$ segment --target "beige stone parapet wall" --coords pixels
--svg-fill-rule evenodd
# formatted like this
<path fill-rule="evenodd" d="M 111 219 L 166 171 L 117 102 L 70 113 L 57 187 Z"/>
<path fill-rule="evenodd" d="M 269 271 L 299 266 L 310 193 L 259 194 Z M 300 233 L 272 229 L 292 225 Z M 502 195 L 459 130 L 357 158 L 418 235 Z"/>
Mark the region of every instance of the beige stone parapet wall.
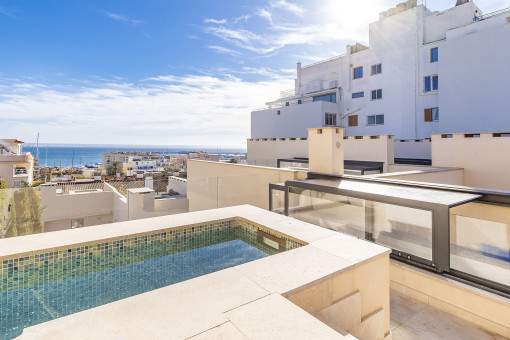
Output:
<path fill-rule="evenodd" d="M 510 133 L 503 134 L 498 133 L 464 134 L 458 133 L 453 134 L 432 134 L 432 165 L 438 167 L 458 167 L 464 169 L 464 186 L 483 188 L 502 190 L 510 190 L 510 137 Z"/>
<path fill-rule="evenodd" d="M 489 293 L 447 278 L 395 261 L 390 262 L 390 287 L 404 294 L 463 319 L 493 333 L 510 338 L 510 300 L 494 294 Z"/>
<path fill-rule="evenodd" d="M 282 183 L 288 180 L 302 179 L 306 179 L 306 172 L 293 170 L 236 164 L 194 160 L 188 160 L 188 172 L 187 195 L 189 202 L 189 207 L 190 211 L 194 211 L 217 208 L 232 206 L 242 204 L 250 204 L 265 209 L 269 209 L 269 183 Z"/>
<path fill-rule="evenodd" d="M 405 165 L 392 165 L 394 164 L 388 166 L 388 173 L 380 174 L 368 175 L 369 177 L 389 179 L 394 179 L 408 181 L 442 184 L 461 186 L 464 184 L 463 176 L 464 170 L 457 168 L 442 168 L 425 166 Z"/>
<path fill-rule="evenodd" d="M 309 158 L 308 145 L 308 138 L 261 138 L 259 139 L 248 139 L 247 144 L 248 160 L 248 164 L 252 165 L 277 166 L 277 159 L 300 157 Z M 394 143 L 393 136 L 389 135 L 369 135 L 367 136 L 346 136 L 343 141 L 344 155 L 345 160 L 373 161 L 384 162 L 385 172 L 389 164 L 394 163 Z"/>
<path fill-rule="evenodd" d="M 248 164 L 253 165 L 272 167 L 277 167 L 277 159 L 291 159 L 295 157 L 299 157 L 308 158 L 308 142 L 307 138 L 263 138 L 259 139 L 248 139 L 247 144 L 247 160 Z"/>

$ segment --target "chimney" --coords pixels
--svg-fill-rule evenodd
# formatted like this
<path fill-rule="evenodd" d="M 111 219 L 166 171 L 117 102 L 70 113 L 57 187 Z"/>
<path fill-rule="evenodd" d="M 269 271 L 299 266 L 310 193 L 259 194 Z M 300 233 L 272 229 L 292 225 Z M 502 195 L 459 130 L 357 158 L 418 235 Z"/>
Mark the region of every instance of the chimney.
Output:
<path fill-rule="evenodd" d="M 344 129 L 337 127 L 324 127 L 320 128 L 312 128 L 308 129 L 309 168 L 309 171 L 328 174 L 343 174 L 344 170 L 344 158 L 343 141 Z"/>

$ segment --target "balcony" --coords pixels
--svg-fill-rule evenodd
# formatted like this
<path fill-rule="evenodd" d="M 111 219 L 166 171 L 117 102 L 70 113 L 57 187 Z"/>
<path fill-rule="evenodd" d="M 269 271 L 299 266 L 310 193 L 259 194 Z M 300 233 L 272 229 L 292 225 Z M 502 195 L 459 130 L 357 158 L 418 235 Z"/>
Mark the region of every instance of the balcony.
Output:
<path fill-rule="evenodd" d="M 33 158 L 32 154 L 28 152 L 29 153 L 25 153 L 13 155 L 0 155 L 0 163 L 27 163 L 33 160 Z"/>
<path fill-rule="evenodd" d="M 252 112 L 251 117 L 251 138 L 271 138 L 294 137 L 307 137 L 307 128 L 326 126 L 326 113 L 330 113 L 334 114 L 338 113 L 338 104 L 326 101 L 314 101 L 311 99 L 305 101 L 288 104 Z"/>

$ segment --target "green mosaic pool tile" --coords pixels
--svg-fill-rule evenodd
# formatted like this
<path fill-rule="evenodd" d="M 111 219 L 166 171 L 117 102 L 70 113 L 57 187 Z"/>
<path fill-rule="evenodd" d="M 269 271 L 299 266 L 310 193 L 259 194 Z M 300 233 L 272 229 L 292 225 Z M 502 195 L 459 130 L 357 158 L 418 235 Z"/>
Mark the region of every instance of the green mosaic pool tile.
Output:
<path fill-rule="evenodd" d="M 213 222 L 176 229 L 163 232 L 143 235 L 124 239 L 50 252 L 2 261 L 0 268 L 0 293 L 15 290 L 53 281 L 129 264 L 226 241 L 240 239 L 252 245 L 269 254 L 275 254 L 282 251 L 268 246 L 257 241 L 257 230 L 261 230 L 278 237 L 283 237 L 286 242 L 286 250 L 295 248 L 304 245 L 300 243 L 282 236 L 269 229 L 254 225 L 242 219 L 234 219 L 226 221 Z"/>

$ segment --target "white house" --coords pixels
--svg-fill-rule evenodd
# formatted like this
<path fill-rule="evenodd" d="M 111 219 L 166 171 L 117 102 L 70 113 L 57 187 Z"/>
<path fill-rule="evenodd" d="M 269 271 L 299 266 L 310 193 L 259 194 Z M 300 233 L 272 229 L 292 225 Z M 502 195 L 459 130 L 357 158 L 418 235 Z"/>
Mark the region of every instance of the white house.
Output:
<path fill-rule="evenodd" d="M 32 184 L 33 180 L 34 158 L 31 153 L 24 153 L 22 150 L 22 146 L 23 142 L 16 139 L 0 139 L 0 179 L 6 182 L 7 187 L 12 188 L 17 188 Z"/>
<path fill-rule="evenodd" d="M 307 136 L 307 128 L 326 126 L 345 126 L 346 136 L 371 135 L 394 135 L 396 139 L 425 139 L 436 133 L 475 132 L 510 132 L 510 101 L 508 97 L 508 80 L 510 76 L 510 10 L 504 10 L 483 15 L 475 3 L 464 0 L 458 0 L 456 6 L 441 12 L 432 12 L 422 5 L 416 7 L 416 0 L 411 0 L 379 14 L 379 20 L 369 25 L 369 47 L 359 44 L 348 46 L 346 54 L 303 67 L 297 63 L 297 76 L 294 89 L 281 92 L 281 98 L 267 103 L 267 109 L 253 111 L 251 115 L 251 138 L 299 138 Z"/>

